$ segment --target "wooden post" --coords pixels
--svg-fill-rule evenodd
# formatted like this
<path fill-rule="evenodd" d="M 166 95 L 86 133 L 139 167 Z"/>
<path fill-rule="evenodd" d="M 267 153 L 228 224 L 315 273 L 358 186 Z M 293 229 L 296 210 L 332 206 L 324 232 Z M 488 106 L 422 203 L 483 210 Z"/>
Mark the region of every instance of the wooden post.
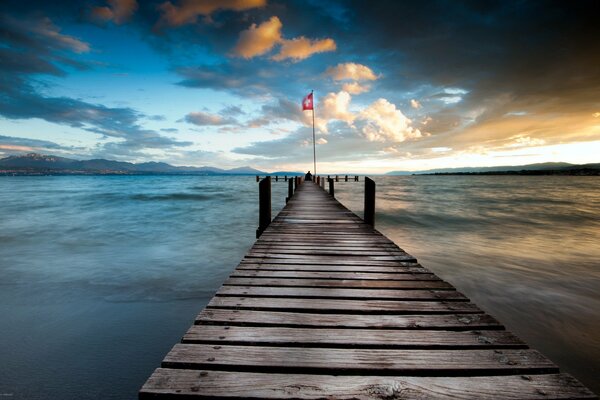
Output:
<path fill-rule="evenodd" d="M 375 197 L 376 187 L 375 182 L 371 179 L 365 176 L 364 206 L 364 222 L 374 227 L 375 219 Z"/>
<path fill-rule="evenodd" d="M 256 231 L 256 238 L 259 238 L 266 228 L 267 228 L 271 221 L 271 180 L 270 176 L 266 176 L 259 184 L 259 225 Z"/>
<path fill-rule="evenodd" d="M 275 181 L 278 182 L 278 177 L 276 174 L 275 179 Z"/>
<path fill-rule="evenodd" d="M 348 175 L 345 175 L 345 182 L 348 182 Z"/>
<path fill-rule="evenodd" d="M 317 186 L 321 185 L 320 184 L 320 176 L 317 176 L 316 181 Z"/>
<path fill-rule="evenodd" d="M 325 185 L 324 187 L 325 183 L 325 178 L 324 178 L 322 179 L 321 180 L 321 188 L 323 188 L 324 190 Z"/>
<path fill-rule="evenodd" d="M 355 182 L 358 182 L 359 180 L 359 176 L 355 176 Z"/>
<path fill-rule="evenodd" d="M 257 174 L 256 178 L 256 182 L 259 182 L 260 180 L 260 178 Z"/>
<path fill-rule="evenodd" d="M 291 197 L 292 197 L 294 192 L 293 183 L 292 179 L 291 179 L 289 180 L 288 181 L 288 195 L 286 198 L 286 203 L 288 202 Z"/>
<path fill-rule="evenodd" d="M 339 180 L 339 178 L 337 174 L 335 177 L 335 181 L 338 182 Z"/>
<path fill-rule="evenodd" d="M 288 180 L 287 175 L 285 175 L 284 178 L 284 179 L 287 183 Z"/>
<path fill-rule="evenodd" d="M 334 180 L 330 178 L 328 179 L 329 185 L 329 194 L 333 197 L 335 197 L 334 192 Z"/>

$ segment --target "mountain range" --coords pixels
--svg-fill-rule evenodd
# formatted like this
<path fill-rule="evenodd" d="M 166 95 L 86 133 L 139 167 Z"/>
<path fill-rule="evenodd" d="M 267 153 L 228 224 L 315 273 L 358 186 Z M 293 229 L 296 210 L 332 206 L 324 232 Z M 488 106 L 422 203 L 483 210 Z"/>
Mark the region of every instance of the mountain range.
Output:
<path fill-rule="evenodd" d="M 385 175 L 410 175 L 433 174 L 483 174 L 506 173 L 511 173 L 531 171 L 549 172 L 553 171 L 558 172 L 564 172 L 586 170 L 600 170 L 600 163 L 586 164 L 573 164 L 562 162 L 550 162 L 546 163 L 541 163 L 513 166 L 476 167 L 449 168 L 433 169 L 417 171 L 391 171 Z"/>
<path fill-rule="evenodd" d="M 248 166 L 230 169 L 224 169 L 208 166 L 199 167 L 183 166 L 179 167 L 160 162 L 133 163 L 102 159 L 79 160 L 49 155 L 45 155 L 34 153 L 24 155 L 12 156 L 0 159 L 0 170 L 4 173 L 35 174 L 43 173 L 58 174 L 73 174 L 77 173 L 88 174 L 183 174 L 206 175 L 264 175 L 267 173 Z"/>
<path fill-rule="evenodd" d="M 186 166 L 175 166 L 161 162 L 134 163 L 102 159 L 80 160 L 50 155 L 33 153 L 23 155 L 16 155 L 0 159 L 0 175 L 8 175 L 87 174 L 124 174 L 128 175 L 143 174 L 172 174 L 207 175 L 302 175 L 302 172 L 282 171 L 269 173 L 248 166 L 229 169 L 225 169 L 209 166 L 198 167 Z M 538 174 L 589 174 L 596 175 L 600 173 L 600 163 L 582 165 L 559 162 L 557 163 L 543 163 L 514 166 L 474 167 L 432 169 L 417 171 L 391 171 L 384 175 L 456 174 L 530 174 L 534 172 Z"/>

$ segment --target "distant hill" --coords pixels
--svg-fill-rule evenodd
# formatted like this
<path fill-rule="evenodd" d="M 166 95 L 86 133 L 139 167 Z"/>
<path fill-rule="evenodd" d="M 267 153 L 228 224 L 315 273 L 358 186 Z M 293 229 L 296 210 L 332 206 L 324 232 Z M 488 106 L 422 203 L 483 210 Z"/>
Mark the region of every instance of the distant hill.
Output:
<path fill-rule="evenodd" d="M 230 169 L 222 169 L 208 166 L 200 167 L 183 166 L 179 167 L 160 162 L 133 163 L 102 159 L 82 160 L 72 159 L 50 155 L 45 155 L 34 153 L 24 155 L 12 156 L 0 159 L 0 174 L 23 174 L 27 175 L 52 174 L 183 174 L 206 175 L 266 175 L 267 173 L 248 166 Z"/>
<path fill-rule="evenodd" d="M 549 174 L 562 172 L 567 173 L 579 171 L 583 172 L 588 171 L 592 172 L 596 170 L 600 170 L 600 163 L 588 164 L 573 164 L 561 162 L 554 163 L 550 162 L 548 163 L 542 163 L 514 166 L 475 167 L 449 168 L 434 169 L 417 171 L 392 171 L 385 174 L 388 175 L 411 175 L 450 174 L 503 174 L 516 173 L 533 174 L 536 170 L 541 174 Z"/>

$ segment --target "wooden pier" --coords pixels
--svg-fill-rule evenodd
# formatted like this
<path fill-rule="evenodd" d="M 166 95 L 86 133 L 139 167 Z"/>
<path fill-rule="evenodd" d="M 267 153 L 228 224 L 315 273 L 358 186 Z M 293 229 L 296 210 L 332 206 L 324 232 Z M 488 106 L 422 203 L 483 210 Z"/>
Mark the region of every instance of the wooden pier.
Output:
<path fill-rule="evenodd" d="M 423 267 L 410 255 L 343 206 L 318 185 L 307 182 L 300 185 L 285 207 L 261 233 L 259 238 L 182 339 L 166 356 L 162 364 L 145 383 L 139 394 L 140 399 L 159 398 L 179 398 L 353 399 L 591 399 L 597 397 L 568 374 L 560 373 L 556 365 L 509 332 L 495 319 L 481 310 L 453 287 Z"/>

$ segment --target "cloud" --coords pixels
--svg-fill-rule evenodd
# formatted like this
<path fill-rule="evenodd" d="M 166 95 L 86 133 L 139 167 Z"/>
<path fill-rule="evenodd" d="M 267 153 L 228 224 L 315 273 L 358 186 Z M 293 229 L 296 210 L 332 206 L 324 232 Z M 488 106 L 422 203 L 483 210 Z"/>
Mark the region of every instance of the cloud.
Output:
<path fill-rule="evenodd" d="M 358 94 L 362 93 L 367 92 L 371 89 L 369 85 L 361 85 L 360 83 L 356 82 L 350 82 L 348 83 L 344 83 L 342 86 L 342 90 L 351 94 Z"/>
<path fill-rule="evenodd" d="M 264 54 L 270 51 L 275 45 L 281 41 L 281 34 L 282 24 L 278 17 L 274 16 L 268 20 L 257 26 L 256 24 L 252 24 L 248 29 L 241 32 L 237 43 L 233 51 L 237 56 L 244 58 L 250 58 Z"/>
<path fill-rule="evenodd" d="M 184 118 L 186 122 L 194 124 L 200 126 L 206 126 L 227 125 L 236 124 L 238 123 L 236 119 L 231 117 L 224 117 L 217 114 L 213 114 L 205 112 L 193 112 L 188 114 Z"/>
<path fill-rule="evenodd" d="M 327 130 L 326 124 L 333 119 L 343 121 L 350 126 L 356 117 L 349 111 L 349 107 L 351 99 L 350 93 L 343 91 L 336 93 L 329 93 L 322 99 L 319 108 L 319 121 L 318 125 L 320 130 L 326 132 Z"/>
<path fill-rule="evenodd" d="M 318 40 L 312 40 L 302 36 L 291 39 L 284 39 L 281 32 L 283 26 L 280 20 L 277 16 L 272 16 L 269 20 L 264 22 L 259 25 L 253 24 L 247 29 L 241 32 L 237 43 L 233 50 L 234 55 L 247 59 L 266 54 L 277 45 L 280 47 L 277 53 L 271 57 L 272 60 L 279 61 L 290 59 L 294 61 L 299 61 L 307 58 L 316 53 L 327 52 L 336 50 L 336 44 L 334 40 L 329 38 Z"/>
<path fill-rule="evenodd" d="M 328 141 L 324 138 L 319 138 L 316 142 L 317 145 L 323 145 L 328 143 Z"/>
<path fill-rule="evenodd" d="M 337 46 L 334 40 L 329 38 L 318 40 L 312 40 L 302 36 L 291 40 L 282 40 L 280 49 L 278 53 L 272 57 L 273 60 L 278 61 L 282 61 L 288 59 L 295 61 L 299 61 L 307 58 L 314 54 L 318 53 L 334 51 L 336 50 Z"/>
<path fill-rule="evenodd" d="M 223 10 L 242 11 L 266 6 L 266 0 L 182 0 L 175 5 L 169 1 L 163 3 L 157 7 L 162 13 L 159 23 L 160 25 L 177 26 L 196 23 L 198 16 L 210 17 L 211 14 L 217 11 Z"/>
<path fill-rule="evenodd" d="M 4 15 L 0 15 L 0 33 L 3 42 L 9 43 L 11 48 L 30 49 L 36 51 L 38 55 L 47 55 L 52 52 L 65 50 L 76 53 L 84 53 L 90 51 L 89 44 L 72 36 L 60 33 L 60 28 L 53 24 L 50 18 L 45 17 L 30 19 L 18 19 L 11 16 Z"/>
<path fill-rule="evenodd" d="M 331 67 L 326 70 L 325 75 L 330 77 L 334 80 L 338 81 L 342 80 L 363 81 L 370 81 L 377 80 L 378 76 L 367 66 L 361 64 L 353 63 L 341 63 L 333 67 Z"/>
<path fill-rule="evenodd" d="M 396 106 L 385 99 L 378 99 L 359 114 L 358 118 L 365 122 L 361 129 L 366 138 L 370 141 L 379 141 L 402 142 L 408 139 L 417 138 L 422 136 L 420 131 L 411 126 L 411 120 L 406 117 Z"/>
<path fill-rule="evenodd" d="M 127 21 L 128 21 L 138 8 L 137 0 L 107 0 L 108 6 L 98 7 L 94 7 L 92 10 L 92 18 L 103 21 L 112 21 L 116 24 L 122 24 Z"/>
<path fill-rule="evenodd" d="M 5 153 L 41 152 L 47 152 L 49 151 L 61 153 L 67 151 L 71 151 L 78 148 L 67 146 L 63 146 L 51 141 L 9 136 L 0 135 L 0 152 Z"/>
<path fill-rule="evenodd" d="M 421 103 L 417 100 L 415 99 L 411 99 L 410 102 L 411 107 L 415 109 L 420 109 L 422 107 Z"/>

